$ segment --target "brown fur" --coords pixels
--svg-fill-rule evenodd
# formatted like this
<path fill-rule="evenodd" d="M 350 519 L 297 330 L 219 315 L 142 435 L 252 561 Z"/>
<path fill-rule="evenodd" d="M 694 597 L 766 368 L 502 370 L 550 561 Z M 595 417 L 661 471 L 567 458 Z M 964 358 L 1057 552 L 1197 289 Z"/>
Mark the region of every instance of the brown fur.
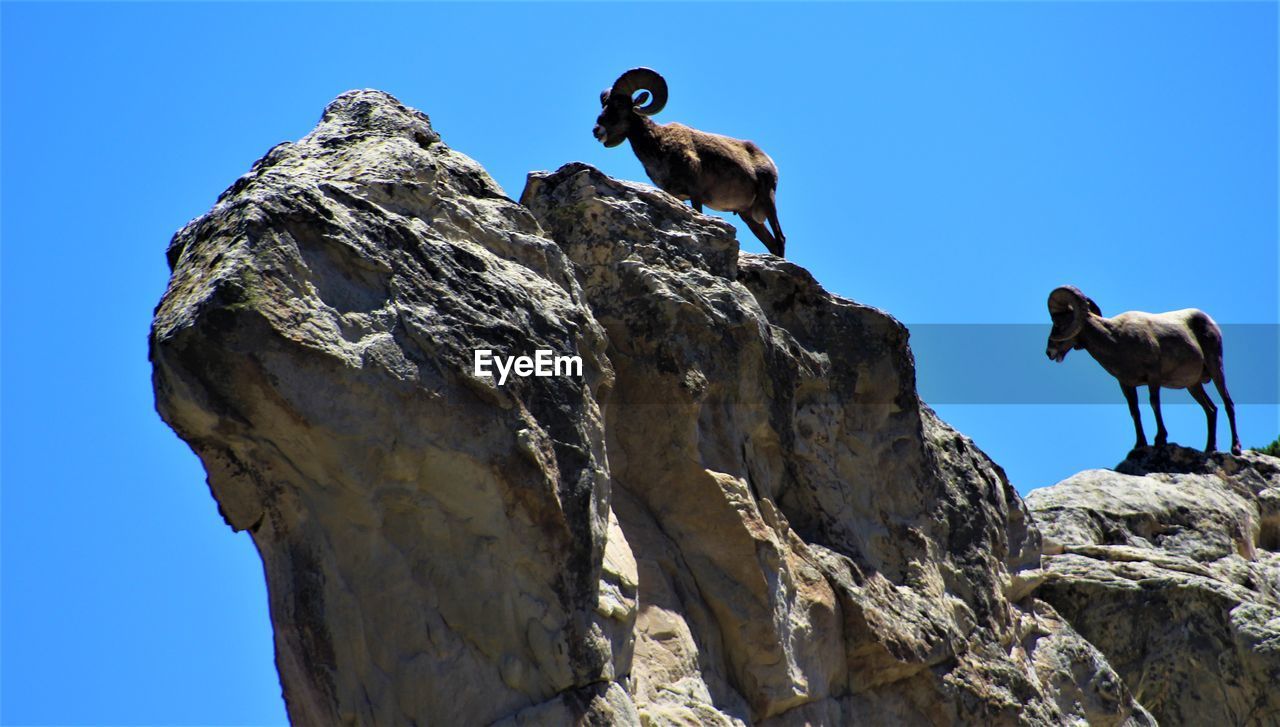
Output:
<path fill-rule="evenodd" d="M 1054 291 L 1050 298 L 1050 311 L 1053 324 L 1046 352 L 1050 359 L 1061 361 L 1071 349 L 1084 349 L 1118 381 L 1128 403 L 1136 432 L 1136 447 L 1147 445 L 1138 408 L 1136 386 L 1147 386 L 1158 429 L 1155 441 L 1157 447 L 1167 444 L 1167 433 L 1160 413 L 1159 388 L 1187 389 L 1205 412 L 1208 425 L 1208 438 L 1205 451 L 1212 452 L 1216 447 L 1216 407 L 1202 386 L 1212 380 L 1225 404 L 1232 435 L 1232 453 L 1240 454 L 1241 446 L 1237 434 L 1233 402 L 1226 388 L 1221 330 L 1208 315 L 1198 309 L 1186 309 L 1157 314 L 1135 311 L 1123 313 L 1111 318 L 1104 318 L 1094 302 L 1074 288 L 1064 287 Z"/>
<path fill-rule="evenodd" d="M 688 200 L 698 212 L 705 205 L 714 209 L 738 214 L 772 254 L 782 257 L 785 250 L 785 237 L 777 220 L 776 203 L 777 170 L 771 158 L 750 141 L 700 131 L 678 123 L 658 124 L 637 111 L 637 104 L 628 93 L 612 93 L 607 89 L 601 96 L 603 109 L 597 120 L 596 137 L 609 148 L 628 140 L 651 180 L 661 189 L 681 200 Z M 765 226 L 766 220 L 772 228 L 772 234 Z"/>

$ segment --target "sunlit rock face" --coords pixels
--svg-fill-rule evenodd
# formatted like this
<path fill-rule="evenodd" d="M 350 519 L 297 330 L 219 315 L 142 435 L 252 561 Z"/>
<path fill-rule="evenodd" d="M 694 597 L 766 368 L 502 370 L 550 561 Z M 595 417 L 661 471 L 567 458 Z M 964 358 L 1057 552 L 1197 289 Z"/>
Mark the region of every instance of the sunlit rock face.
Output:
<path fill-rule="evenodd" d="M 281 679 L 290 716 L 296 724 L 1063 724 L 1148 724 L 1152 721 L 1099 651 L 1033 592 L 1042 579 L 1040 533 L 999 467 L 918 401 L 907 329 L 886 313 L 825 292 L 809 272 L 783 259 L 739 253 L 732 227 L 645 185 L 617 181 L 582 163 L 532 175 L 518 205 L 475 162 L 446 146 L 424 116 L 379 91 L 340 95 L 307 138 L 275 147 L 170 244 L 173 279 L 155 314 L 151 345 L 158 410 L 204 462 L 213 494 L 230 527 L 250 532 L 264 561 Z M 474 368 L 477 349 L 512 357 L 544 350 L 580 360 L 580 372 L 553 376 L 512 375 L 504 384 Z"/>
<path fill-rule="evenodd" d="M 276 146 L 221 197 L 215 208 L 180 231 L 169 248 L 174 274 L 154 320 L 152 353 L 159 411 L 204 460 L 213 492 L 230 526 L 250 530 L 265 563 L 280 672 L 291 718 L 298 724 L 398 724 L 417 718 L 454 725 L 499 718 L 527 705 L 612 678 L 616 659 L 597 603 L 608 527 L 610 481 L 600 403 L 613 383 L 603 331 L 585 305 L 570 262 L 526 210 L 508 199 L 478 164 L 442 144 L 425 117 L 379 92 L 352 92 L 331 103 L 318 127 L 299 143 Z M 540 348 L 577 353 L 585 364 L 582 378 L 515 380 L 502 387 L 471 375 L 475 349 L 520 352 Z"/>
<path fill-rule="evenodd" d="M 1280 517 L 1280 460 L 1250 451 L 1240 456 L 1172 447 L 1137 450 L 1115 470 L 1091 470 L 1030 494 L 1028 501 L 1045 536 L 1045 581 L 1035 594 L 1050 603 L 1103 652 L 1142 704 L 1164 724 L 1280 725 Z"/>

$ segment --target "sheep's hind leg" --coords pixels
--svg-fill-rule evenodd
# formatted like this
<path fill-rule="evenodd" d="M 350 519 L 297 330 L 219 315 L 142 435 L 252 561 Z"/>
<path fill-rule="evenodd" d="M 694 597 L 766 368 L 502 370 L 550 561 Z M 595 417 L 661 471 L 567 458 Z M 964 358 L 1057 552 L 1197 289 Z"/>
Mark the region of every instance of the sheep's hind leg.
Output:
<path fill-rule="evenodd" d="M 1154 443 L 1155 447 L 1160 448 L 1166 446 L 1167 442 L 1167 431 L 1163 422 L 1161 410 L 1159 393 L 1160 387 L 1154 384 L 1148 384 L 1150 403 L 1154 413 L 1157 426 L 1157 431 Z"/>
<path fill-rule="evenodd" d="M 1130 413 L 1135 426 L 1136 434 L 1136 438 L 1135 449 L 1147 446 L 1147 440 L 1143 429 L 1140 412 L 1138 405 L 1136 387 L 1120 385 L 1127 401 Z"/>
<path fill-rule="evenodd" d="M 768 197 L 768 203 L 766 211 L 768 221 L 773 231 L 773 233 L 778 243 L 778 251 L 776 254 L 781 258 L 784 254 L 786 239 L 782 231 L 777 217 L 775 195 L 774 191 L 770 190 Z"/>
<path fill-rule="evenodd" d="M 1215 386 L 1223 401 L 1231 429 L 1232 439 L 1231 453 L 1238 455 L 1242 453 L 1242 448 L 1237 434 L 1234 405 L 1226 387 L 1224 374 L 1220 363 L 1211 374 Z"/>
<path fill-rule="evenodd" d="M 748 214 L 741 214 L 740 217 L 771 253 L 777 256 L 782 257 L 783 250 L 766 228 L 763 223 L 757 221 Z"/>
<path fill-rule="evenodd" d="M 1206 415 L 1208 430 L 1208 435 L 1205 453 L 1212 453 L 1216 448 L 1216 424 L 1217 408 L 1205 391 L 1202 384 L 1196 384 L 1188 388 L 1189 393 L 1202 407 Z"/>

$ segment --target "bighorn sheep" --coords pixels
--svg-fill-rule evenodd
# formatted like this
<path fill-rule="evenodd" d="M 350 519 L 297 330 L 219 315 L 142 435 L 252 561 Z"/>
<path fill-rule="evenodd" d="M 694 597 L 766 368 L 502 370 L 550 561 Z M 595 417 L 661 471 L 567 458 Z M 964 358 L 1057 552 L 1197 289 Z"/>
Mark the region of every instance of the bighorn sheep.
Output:
<path fill-rule="evenodd" d="M 1154 446 L 1161 447 L 1167 443 L 1167 432 L 1162 419 L 1159 397 L 1160 388 L 1186 388 L 1204 410 L 1208 425 L 1206 452 L 1215 451 L 1217 409 L 1202 386 L 1212 380 L 1224 402 L 1232 434 L 1232 452 L 1239 455 L 1241 447 L 1236 428 L 1234 406 L 1225 384 L 1222 335 L 1218 326 L 1208 315 L 1195 308 L 1156 314 L 1134 311 L 1122 313 L 1112 318 L 1103 317 L 1096 303 L 1075 287 L 1063 286 L 1052 291 L 1047 302 L 1053 324 L 1045 351 L 1050 359 L 1060 363 L 1071 349 L 1085 349 L 1109 373 L 1117 379 L 1126 398 L 1136 431 L 1136 447 L 1147 446 L 1137 402 L 1136 386 L 1147 385 L 1158 428 Z"/>
<path fill-rule="evenodd" d="M 668 96 L 668 87 L 662 76 L 652 69 L 640 67 L 625 71 L 600 97 L 603 108 L 593 129 L 594 137 L 611 149 L 627 139 L 649 177 L 658 187 L 681 200 L 689 200 L 694 209 L 701 212 L 704 204 L 713 209 L 737 213 L 772 254 L 784 256 L 785 240 L 777 218 L 775 196 L 778 174 L 772 159 L 752 142 L 700 131 L 677 123 L 657 124 L 648 118 L 664 109 Z M 764 224 L 766 218 L 772 227 L 772 235 Z"/>

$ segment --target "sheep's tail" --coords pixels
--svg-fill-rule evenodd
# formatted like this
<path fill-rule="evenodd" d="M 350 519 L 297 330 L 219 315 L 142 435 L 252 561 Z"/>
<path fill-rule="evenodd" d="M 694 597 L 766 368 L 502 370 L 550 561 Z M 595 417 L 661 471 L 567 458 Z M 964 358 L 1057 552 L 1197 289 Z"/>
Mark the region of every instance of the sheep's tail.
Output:
<path fill-rule="evenodd" d="M 1192 331 L 1201 347 L 1205 363 L 1200 384 L 1206 384 L 1213 380 L 1215 374 L 1220 373 L 1223 363 L 1223 343 L 1221 330 L 1213 319 L 1203 311 L 1195 310 L 1189 322 Z"/>

